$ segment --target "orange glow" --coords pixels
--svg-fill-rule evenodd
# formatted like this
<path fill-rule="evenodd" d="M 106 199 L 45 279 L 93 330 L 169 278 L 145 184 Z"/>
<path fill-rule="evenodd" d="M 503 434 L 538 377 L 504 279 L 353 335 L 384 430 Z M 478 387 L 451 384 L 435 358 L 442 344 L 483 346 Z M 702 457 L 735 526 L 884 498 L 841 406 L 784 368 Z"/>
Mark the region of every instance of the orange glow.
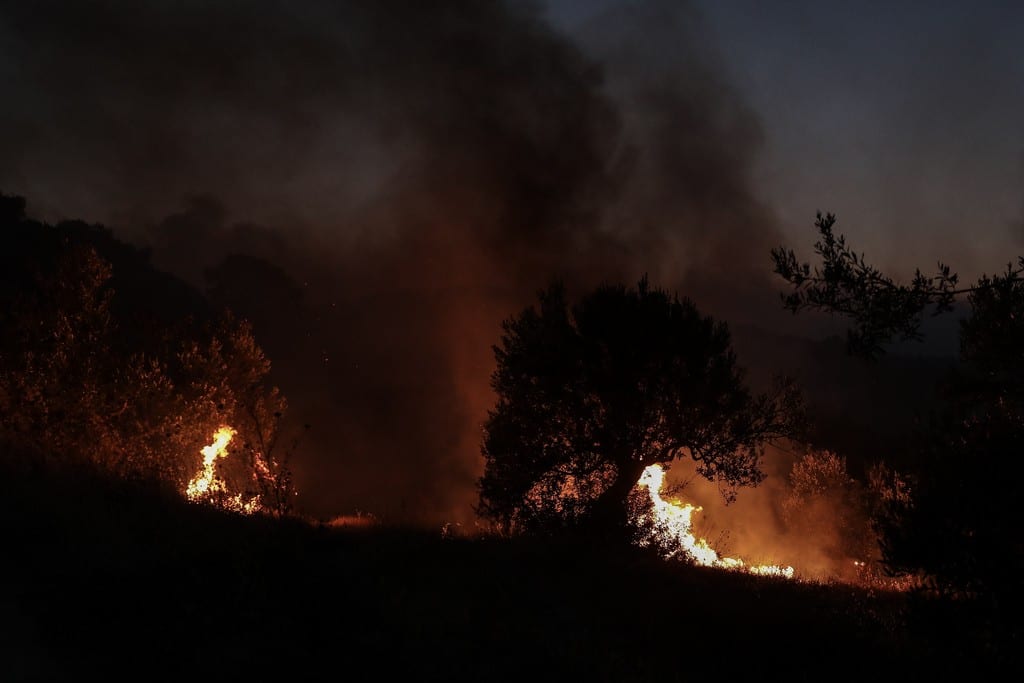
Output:
<path fill-rule="evenodd" d="M 637 484 L 638 488 L 646 488 L 650 497 L 655 530 L 648 542 L 653 542 L 653 535 L 666 534 L 680 545 L 681 551 L 695 563 L 700 565 L 747 572 L 759 575 L 793 578 L 794 570 L 791 566 L 783 567 L 775 565 L 757 565 L 751 566 L 736 558 L 720 557 L 705 539 L 697 538 L 692 532 L 692 514 L 702 509 L 689 504 L 667 501 L 660 496 L 665 474 L 660 465 L 653 465 L 646 468 Z M 674 550 L 668 553 L 670 557 L 676 555 L 679 551 Z"/>

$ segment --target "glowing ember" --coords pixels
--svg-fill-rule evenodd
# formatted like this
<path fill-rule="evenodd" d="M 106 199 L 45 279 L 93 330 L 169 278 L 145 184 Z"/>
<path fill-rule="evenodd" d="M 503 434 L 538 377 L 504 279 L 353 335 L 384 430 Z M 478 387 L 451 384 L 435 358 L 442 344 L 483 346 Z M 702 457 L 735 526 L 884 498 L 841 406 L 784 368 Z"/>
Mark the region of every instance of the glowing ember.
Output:
<path fill-rule="evenodd" d="M 229 455 L 227 448 L 237 431 L 229 426 L 222 426 L 214 434 L 213 443 L 202 448 L 203 462 L 202 468 L 190 481 L 186 489 L 187 498 L 192 501 L 210 501 L 226 509 L 247 514 L 252 514 L 261 508 L 259 495 L 246 501 L 240 493 L 230 497 L 225 482 L 218 475 L 216 469 L 216 461 Z"/>
<path fill-rule="evenodd" d="M 683 552 L 697 564 L 725 569 L 746 571 L 753 574 L 793 578 L 794 568 L 771 565 L 749 566 L 739 559 L 720 556 L 704 539 L 697 539 L 692 532 L 692 514 L 702 509 L 689 504 L 677 504 L 665 500 L 660 496 L 665 474 L 660 465 L 652 465 L 645 469 L 637 485 L 647 489 L 650 497 L 656 530 L 655 534 L 666 533 L 678 543 Z M 673 550 L 668 556 L 675 555 L 678 551 Z"/>

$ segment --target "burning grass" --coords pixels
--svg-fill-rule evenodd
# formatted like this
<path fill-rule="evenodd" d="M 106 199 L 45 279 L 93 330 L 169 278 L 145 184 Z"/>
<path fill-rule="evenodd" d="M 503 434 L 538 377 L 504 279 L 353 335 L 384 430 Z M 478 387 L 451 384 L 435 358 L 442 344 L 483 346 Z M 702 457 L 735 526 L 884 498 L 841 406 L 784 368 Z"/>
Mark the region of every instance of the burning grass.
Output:
<path fill-rule="evenodd" d="M 659 545 L 666 548 L 666 557 L 674 557 L 680 554 L 697 565 L 744 572 L 764 576 L 775 576 L 790 579 L 794 576 L 794 567 L 775 565 L 751 565 L 738 558 L 720 556 L 710 545 L 706 539 L 695 537 L 692 528 L 692 515 L 701 509 L 690 504 L 665 500 L 661 495 L 666 474 L 660 465 L 652 465 L 645 469 L 637 487 L 646 490 L 650 500 L 650 513 L 652 517 L 651 535 L 641 540 L 641 545 Z"/>

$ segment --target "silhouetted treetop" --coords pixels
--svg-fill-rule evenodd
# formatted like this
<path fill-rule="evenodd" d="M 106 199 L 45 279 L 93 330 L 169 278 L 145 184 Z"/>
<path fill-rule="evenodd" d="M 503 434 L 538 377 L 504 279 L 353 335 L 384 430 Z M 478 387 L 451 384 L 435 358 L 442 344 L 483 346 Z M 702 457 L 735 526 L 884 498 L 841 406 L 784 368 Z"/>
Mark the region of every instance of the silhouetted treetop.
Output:
<path fill-rule="evenodd" d="M 822 263 L 814 266 L 799 260 L 793 250 L 782 247 L 771 250 L 775 272 L 792 286 L 791 291 L 782 295 L 785 307 L 792 311 L 817 310 L 840 314 L 849 318 L 855 327 L 848 331 L 848 346 L 851 352 L 873 358 L 882 352 L 882 343 L 921 339 L 920 327 L 924 314 L 930 309 L 933 316 L 950 311 L 957 296 L 993 286 L 992 280 L 982 279 L 974 287 L 958 288 L 959 277 L 947 264 L 938 263 L 934 275 L 926 276 L 918 268 L 909 284 L 900 284 L 866 261 L 864 255 L 853 250 L 841 234 L 836 236 L 833 230 L 836 220 L 833 214 L 818 214 L 815 224 L 821 238 L 813 246 Z M 1020 260 L 1016 269 L 1009 267 L 1003 277 L 1016 277 L 1024 271 L 1024 260 Z"/>
<path fill-rule="evenodd" d="M 650 287 L 645 277 L 634 289 L 615 284 L 600 287 L 569 307 L 562 285 L 554 285 L 539 294 L 539 307 L 530 307 L 504 323 L 501 344 L 494 348 L 497 366 L 491 381 L 499 400 L 487 419 L 482 450 L 486 468 L 480 483 L 480 513 L 510 528 L 535 529 L 599 518 L 616 525 L 624 520 L 626 501 L 645 467 L 687 456 L 694 458 L 702 476 L 721 482 L 734 495 L 733 487 L 759 483 L 763 477 L 759 464 L 765 443 L 791 435 L 796 428 L 798 400 L 792 386 L 781 382 L 773 395 L 754 395 L 748 390 L 731 345 L 727 325 L 700 314 L 692 302 Z"/>

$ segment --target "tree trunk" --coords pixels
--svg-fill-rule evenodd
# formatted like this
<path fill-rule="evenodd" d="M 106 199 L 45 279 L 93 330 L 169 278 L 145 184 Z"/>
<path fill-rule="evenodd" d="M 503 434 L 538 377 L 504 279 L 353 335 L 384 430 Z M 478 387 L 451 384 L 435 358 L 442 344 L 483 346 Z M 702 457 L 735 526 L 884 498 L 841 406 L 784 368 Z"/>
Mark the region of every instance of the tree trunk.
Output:
<path fill-rule="evenodd" d="M 620 462 L 617 466 L 617 475 L 615 480 L 609 488 L 605 490 L 595 502 L 593 519 L 596 529 L 605 531 L 625 530 L 628 524 L 627 503 L 628 497 L 636 485 L 646 466 L 642 462 L 630 459 Z"/>

